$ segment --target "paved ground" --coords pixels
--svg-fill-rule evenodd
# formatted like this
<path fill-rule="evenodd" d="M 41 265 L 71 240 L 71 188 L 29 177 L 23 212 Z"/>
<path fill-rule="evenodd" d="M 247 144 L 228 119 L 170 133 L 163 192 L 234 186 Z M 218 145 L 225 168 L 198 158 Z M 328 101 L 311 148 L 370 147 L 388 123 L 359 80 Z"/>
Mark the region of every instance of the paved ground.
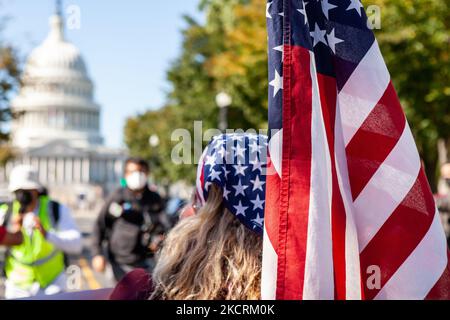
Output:
<path fill-rule="evenodd" d="M 111 271 L 109 270 L 104 274 L 95 273 L 91 266 L 91 256 L 90 251 L 92 230 L 95 219 L 95 212 L 80 212 L 74 213 L 74 217 L 83 235 L 83 245 L 84 243 L 83 253 L 79 256 L 70 256 L 70 266 L 68 270 L 68 276 L 73 275 L 73 291 L 77 287 L 82 290 L 105 288 L 113 287 L 114 283 L 111 279 Z M 3 279 L 0 278 L 0 300 L 4 295 Z M 0 263 L 3 264 L 4 249 L 0 249 Z"/>
<path fill-rule="evenodd" d="M 89 214 L 79 214 L 75 216 L 75 220 L 81 231 L 83 235 L 83 252 L 81 256 L 75 257 L 71 257 L 71 264 L 78 266 L 81 268 L 83 279 L 83 289 L 95 289 L 109 287 L 115 286 L 112 280 L 112 274 L 110 270 L 103 274 L 96 273 L 91 266 L 91 255 L 90 251 L 91 245 L 91 235 L 93 227 L 95 220 L 95 214 L 87 213 Z"/>

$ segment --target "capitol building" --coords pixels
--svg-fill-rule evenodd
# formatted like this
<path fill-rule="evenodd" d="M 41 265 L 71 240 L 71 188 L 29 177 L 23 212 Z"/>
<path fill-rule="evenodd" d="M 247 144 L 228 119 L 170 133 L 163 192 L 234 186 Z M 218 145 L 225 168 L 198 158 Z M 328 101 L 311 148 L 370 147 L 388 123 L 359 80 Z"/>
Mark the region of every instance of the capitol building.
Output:
<path fill-rule="evenodd" d="M 16 116 L 11 124 L 11 140 L 14 156 L 0 171 L 0 187 L 5 190 L 10 171 L 16 165 L 21 163 L 30 164 L 38 169 L 41 182 L 48 187 L 50 194 L 57 199 L 69 204 L 82 200 L 84 201 L 93 200 L 117 187 L 122 176 L 123 164 L 126 155 L 124 150 L 105 147 L 100 130 L 101 107 L 94 100 L 94 84 L 89 76 L 86 65 L 79 50 L 64 38 L 64 23 L 61 14 L 51 15 L 49 34 L 42 44 L 33 50 L 29 56 L 22 77 L 22 86 L 16 98 L 12 100 L 11 109 Z"/>

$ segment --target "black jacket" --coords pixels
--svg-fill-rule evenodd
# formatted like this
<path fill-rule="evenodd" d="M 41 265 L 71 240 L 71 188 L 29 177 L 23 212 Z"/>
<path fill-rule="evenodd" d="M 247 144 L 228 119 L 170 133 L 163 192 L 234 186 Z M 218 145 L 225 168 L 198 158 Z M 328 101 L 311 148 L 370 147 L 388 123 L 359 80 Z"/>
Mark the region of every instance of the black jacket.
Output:
<path fill-rule="evenodd" d="M 164 202 L 158 194 L 146 188 L 139 198 L 129 188 L 121 188 L 112 193 L 101 210 L 96 222 L 93 233 L 93 255 L 103 254 L 106 246 L 108 258 L 119 264 L 133 265 L 137 265 L 145 260 L 150 254 L 148 247 L 152 236 L 164 233 L 165 227 L 161 220 L 161 214 L 164 208 Z"/>

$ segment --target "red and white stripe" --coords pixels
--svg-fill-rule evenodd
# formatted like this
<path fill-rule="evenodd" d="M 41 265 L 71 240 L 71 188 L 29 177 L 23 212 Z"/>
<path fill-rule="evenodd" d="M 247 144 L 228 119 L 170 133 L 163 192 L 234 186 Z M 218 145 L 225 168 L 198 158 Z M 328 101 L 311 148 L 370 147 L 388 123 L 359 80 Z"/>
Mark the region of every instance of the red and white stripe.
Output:
<path fill-rule="evenodd" d="M 341 91 L 337 94 L 335 81 L 316 72 L 313 53 L 301 48 L 284 46 L 283 111 L 283 130 L 271 139 L 269 146 L 270 164 L 277 174 L 267 176 L 267 186 L 262 283 L 262 297 L 266 299 L 403 299 L 450 298 L 450 278 L 445 237 L 427 180 L 421 167 L 419 155 L 412 134 L 400 105 L 376 41 L 353 73 Z M 374 265 L 379 271 L 380 287 L 368 286 Z M 292 68 L 295 60 L 302 61 Z"/>

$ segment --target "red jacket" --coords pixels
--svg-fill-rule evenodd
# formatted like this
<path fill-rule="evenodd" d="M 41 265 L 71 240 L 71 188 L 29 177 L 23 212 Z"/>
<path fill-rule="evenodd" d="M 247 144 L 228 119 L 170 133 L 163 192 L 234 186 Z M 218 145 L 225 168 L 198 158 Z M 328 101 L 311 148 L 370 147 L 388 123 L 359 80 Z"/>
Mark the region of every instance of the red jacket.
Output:
<path fill-rule="evenodd" d="M 148 300 L 153 290 L 151 277 L 145 270 L 141 269 L 137 269 L 128 273 L 116 286 L 108 299 L 112 300 Z"/>
<path fill-rule="evenodd" d="M 4 237 L 6 233 L 6 229 L 5 227 L 1 227 L 0 225 L 0 243 L 2 242 Z"/>

